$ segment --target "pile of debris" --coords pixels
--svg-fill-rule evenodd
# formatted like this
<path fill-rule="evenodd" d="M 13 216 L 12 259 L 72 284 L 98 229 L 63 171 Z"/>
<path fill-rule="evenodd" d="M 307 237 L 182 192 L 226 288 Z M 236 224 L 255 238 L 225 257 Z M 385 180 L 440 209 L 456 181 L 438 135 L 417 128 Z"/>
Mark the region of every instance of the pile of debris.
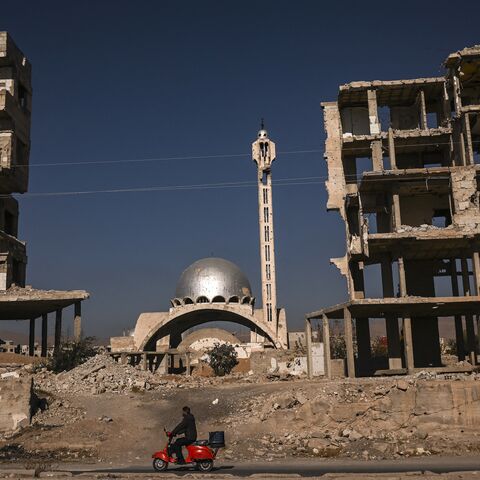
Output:
<path fill-rule="evenodd" d="M 473 452 L 480 448 L 465 432 L 470 431 L 474 435 L 480 420 L 472 422 L 471 418 L 480 408 L 477 401 L 480 390 L 476 375 L 457 375 L 449 380 L 439 379 L 429 372 L 419 372 L 414 376 L 397 379 L 371 379 L 360 381 L 347 381 L 342 384 L 331 382 L 317 384 L 317 389 L 299 388 L 274 394 L 267 393 L 252 397 L 240 404 L 237 412 L 221 421 L 228 430 L 245 428 L 245 417 L 263 421 L 262 431 L 270 433 L 249 441 L 250 446 L 256 443 L 255 451 L 250 454 L 269 459 L 292 456 L 346 457 L 364 459 L 396 458 L 458 452 Z"/>
<path fill-rule="evenodd" d="M 143 370 L 141 366 L 123 365 L 118 363 L 106 354 L 100 354 L 91 358 L 83 364 L 69 371 L 56 374 L 43 367 L 35 374 L 34 380 L 36 388 L 52 393 L 89 394 L 117 393 L 121 394 L 133 392 L 151 391 L 181 388 L 185 389 L 198 388 L 230 381 L 242 381 L 250 383 L 256 380 L 255 376 L 238 374 L 227 377 L 208 377 L 177 375 L 163 375 L 147 370 Z"/>

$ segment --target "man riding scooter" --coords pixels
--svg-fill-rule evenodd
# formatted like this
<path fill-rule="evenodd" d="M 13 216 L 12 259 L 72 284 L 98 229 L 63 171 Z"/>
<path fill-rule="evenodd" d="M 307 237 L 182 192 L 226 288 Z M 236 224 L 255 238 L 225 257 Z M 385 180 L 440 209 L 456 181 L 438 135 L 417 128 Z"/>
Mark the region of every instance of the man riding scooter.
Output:
<path fill-rule="evenodd" d="M 191 444 L 197 440 L 197 433 L 195 417 L 191 414 L 190 407 L 186 406 L 182 408 L 183 419 L 168 435 L 172 437 L 179 435 L 184 434 L 184 437 L 178 438 L 175 441 L 171 446 L 172 452 L 175 453 L 177 460 L 177 464 L 185 464 L 185 462 L 182 451 L 182 447 Z"/>

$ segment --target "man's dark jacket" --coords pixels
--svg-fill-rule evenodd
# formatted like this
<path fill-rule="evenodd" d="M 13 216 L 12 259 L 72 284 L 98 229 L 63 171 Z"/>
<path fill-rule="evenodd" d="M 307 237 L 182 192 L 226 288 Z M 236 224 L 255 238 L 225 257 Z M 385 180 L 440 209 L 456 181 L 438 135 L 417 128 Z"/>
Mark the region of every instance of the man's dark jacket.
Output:
<path fill-rule="evenodd" d="M 185 414 L 183 419 L 174 429 L 171 433 L 174 437 L 174 435 L 185 434 L 185 438 L 193 442 L 197 439 L 197 431 L 196 426 L 195 419 L 193 415 L 189 413 Z"/>

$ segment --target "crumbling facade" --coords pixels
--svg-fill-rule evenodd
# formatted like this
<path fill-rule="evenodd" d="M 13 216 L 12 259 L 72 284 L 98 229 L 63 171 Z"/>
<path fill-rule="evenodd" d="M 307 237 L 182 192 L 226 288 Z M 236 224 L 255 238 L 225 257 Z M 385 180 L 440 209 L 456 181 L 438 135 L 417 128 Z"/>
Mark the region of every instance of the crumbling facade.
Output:
<path fill-rule="evenodd" d="M 30 320 L 30 339 L 29 346 L 30 356 L 35 354 L 35 318 L 42 317 L 42 332 L 41 353 L 44 357 L 47 353 L 48 315 L 51 311 L 56 313 L 55 334 L 55 346 L 59 346 L 61 333 L 62 309 L 75 304 L 75 334 L 78 338 L 81 333 L 81 301 L 89 297 L 86 291 L 47 291 L 35 290 L 25 285 L 27 260 L 26 244 L 18 239 L 18 225 L 19 211 L 18 200 L 12 195 L 26 193 L 28 189 L 30 138 L 31 108 L 32 104 L 31 65 L 6 32 L 0 32 L 0 320 Z"/>
<path fill-rule="evenodd" d="M 346 256 L 332 260 L 347 280 L 348 302 L 307 314 L 307 334 L 312 319 L 323 319 L 325 343 L 328 343 L 329 318 L 344 319 L 348 376 L 382 373 L 373 363 L 371 356 L 369 319 L 385 319 L 388 344 L 388 365 L 384 365 L 383 373 L 410 372 L 417 368 L 442 367 L 439 338 L 438 317 L 449 317 L 455 325 L 458 360 L 468 359 L 472 367 L 477 364 L 477 345 L 475 335 L 475 321 L 480 305 L 480 210 L 479 203 L 480 121 L 480 45 L 450 54 L 445 63 L 446 73 L 444 77 L 391 81 L 355 82 L 341 86 L 337 101 L 322 103 L 326 134 L 325 154 L 328 170 L 328 210 L 338 211 L 345 223 Z M 369 296 L 371 275 L 364 275 L 369 270 L 377 274 L 382 286 L 381 298 Z"/>

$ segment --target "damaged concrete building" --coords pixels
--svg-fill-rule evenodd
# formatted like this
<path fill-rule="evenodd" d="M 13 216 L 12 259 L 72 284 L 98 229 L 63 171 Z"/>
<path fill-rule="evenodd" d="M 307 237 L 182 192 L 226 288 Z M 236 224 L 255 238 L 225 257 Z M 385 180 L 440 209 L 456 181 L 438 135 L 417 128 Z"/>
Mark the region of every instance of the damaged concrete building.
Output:
<path fill-rule="evenodd" d="M 75 334 L 78 338 L 81 333 L 81 302 L 89 296 L 86 291 L 51 291 L 37 290 L 26 286 L 26 275 L 27 257 L 26 244 L 18 239 L 18 226 L 19 210 L 18 201 L 12 194 L 24 193 L 28 191 L 29 169 L 30 134 L 32 96 L 31 77 L 31 65 L 6 32 L 0 32 L 0 320 L 28 320 L 30 324 L 29 354 L 34 356 L 35 346 L 35 319 L 42 318 L 41 339 L 41 355 L 47 356 L 48 317 L 49 313 L 55 313 L 55 346 L 59 347 L 62 327 L 62 310 L 74 304 Z"/>
<path fill-rule="evenodd" d="M 353 82 L 340 87 L 337 101 L 322 103 L 326 133 L 325 154 L 328 170 L 328 210 L 338 211 L 345 223 L 347 255 L 332 260 L 345 278 L 348 286 L 348 301 L 307 314 L 306 330 L 308 335 L 313 319 L 323 320 L 327 375 L 332 373 L 329 351 L 329 320 L 343 318 L 346 344 L 346 368 L 348 376 L 412 372 L 418 368 L 442 368 L 439 334 L 439 317 L 454 323 L 458 361 L 466 361 L 456 368 L 473 369 L 477 363 L 476 323 L 480 305 L 480 218 L 479 195 L 480 151 L 480 45 L 450 54 L 445 62 L 446 74 L 440 77 L 392 81 Z M 370 321 L 384 321 L 388 347 L 388 358 L 382 366 L 373 360 L 371 352 Z M 381 284 L 380 296 L 368 282 L 372 277 L 367 271 L 374 271 Z"/>

